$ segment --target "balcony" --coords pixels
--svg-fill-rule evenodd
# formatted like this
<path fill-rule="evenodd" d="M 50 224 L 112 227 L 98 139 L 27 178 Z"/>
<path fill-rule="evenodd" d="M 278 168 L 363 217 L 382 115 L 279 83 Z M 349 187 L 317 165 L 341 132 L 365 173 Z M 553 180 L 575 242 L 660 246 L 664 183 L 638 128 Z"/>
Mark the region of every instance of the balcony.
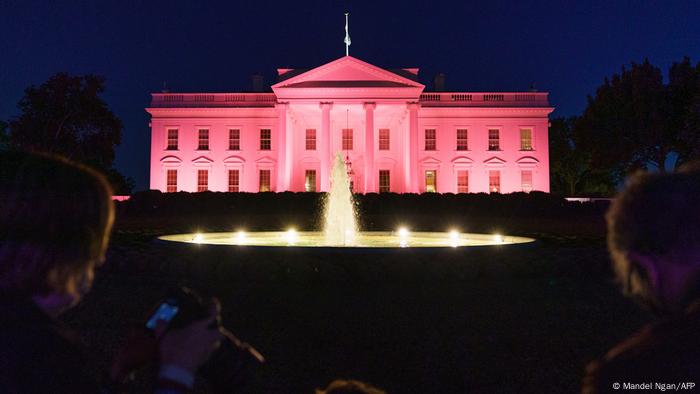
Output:
<path fill-rule="evenodd" d="M 473 93 L 451 92 L 428 92 L 420 95 L 420 102 L 422 107 L 548 107 L 548 93 L 544 92 L 485 92 Z"/>

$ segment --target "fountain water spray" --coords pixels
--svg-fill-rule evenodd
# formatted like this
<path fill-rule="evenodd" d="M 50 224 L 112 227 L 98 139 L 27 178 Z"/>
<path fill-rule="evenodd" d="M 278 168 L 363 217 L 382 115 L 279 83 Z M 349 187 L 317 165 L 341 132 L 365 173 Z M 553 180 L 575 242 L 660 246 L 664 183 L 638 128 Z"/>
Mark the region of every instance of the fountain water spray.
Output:
<path fill-rule="evenodd" d="M 324 211 L 324 228 L 325 244 L 331 246 L 350 246 L 354 244 L 358 229 L 354 202 L 350 186 L 350 182 L 345 163 L 340 153 L 338 153 L 335 158 L 332 169 L 330 182 L 332 187 L 326 197 Z"/>

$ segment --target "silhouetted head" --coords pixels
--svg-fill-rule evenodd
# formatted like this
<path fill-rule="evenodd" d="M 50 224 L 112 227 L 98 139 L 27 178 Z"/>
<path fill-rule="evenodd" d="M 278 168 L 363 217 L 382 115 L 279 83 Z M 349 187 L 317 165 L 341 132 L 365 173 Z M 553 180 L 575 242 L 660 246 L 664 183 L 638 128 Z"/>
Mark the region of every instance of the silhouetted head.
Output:
<path fill-rule="evenodd" d="M 639 173 L 632 177 L 624 190 L 614 200 L 606 216 L 608 227 L 608 244 L 616 274 L 627 294 L 639 299 L 654 310 L 670 313 L 680 312 L 700 296 L 700 168 L 696 165 L 674 173 L 663 174 Z"/>
<path fill-rule="evenodd" d="M 103 261 L 114 216 L 111 188 L 103 176 L 92 169 L 55 156 L 17 152 L 0 152 L 0 289 L 6 294 L 45 299 L 59 309 L 71 306 L 90 288 L 95 266 Z"/>
<path fill-rule="evenodd" d="M 386 392 L 361 381 L 353 380 L 339 380 L 332 381 L 324 390 L 316 390 L 316 394 L 386 394 Z"/>

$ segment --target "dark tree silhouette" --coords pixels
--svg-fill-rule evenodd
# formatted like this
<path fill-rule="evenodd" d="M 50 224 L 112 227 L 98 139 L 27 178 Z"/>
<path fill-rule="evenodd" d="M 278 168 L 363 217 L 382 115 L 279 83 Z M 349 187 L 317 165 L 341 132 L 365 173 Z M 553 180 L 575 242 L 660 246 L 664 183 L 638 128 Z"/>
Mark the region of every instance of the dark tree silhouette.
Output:
<path fill-rule="evenodd" d="M 648 161 L 662 168 L 667 155 L 671 150 L 670 144 L 661 138 L 664 134 L 663 114 L 664 96 L 662 72 L 646 60 L 641 64 L 632 64 L 630 69 L 623 68 L 621 73 L 613 75 L 611 80 L 606 79 L 603 85 L 598 88 L 594 97 L 589 97 L 587 107 L 576 125 L 575 131 L 583 149 L 591 155 L 591 165 L 594 169 L 608 170 L 615 180 L 621 180 L 625 174 L 634 169 L 644 167 Z"/>
<path fill-rule="evenodd" d="M 674 109 L 671 113 L 669 124 L 672 129 L 679 131 L 678 142 L 675 150 L 678 155 L 676 167 L 694 160 L 700 160 L 700 61 L 694 68 L 687 57 L 680 62 L 673 64 L 669 71 L 668 96 L 669 104 Z"/>
<path fill-rule="evenodd" d="M 2 121 L 0 121 L 0 150 L 5 150 L 9 148 L 9 135 L 7 134 L 7 130 L 8 126 L 6 122 Z"/>
<path fill-rule="evenodd" d="M 568 118 L 552 118 L 549 131 L 551 188 L 552 192 L 569 196 L 584 195 L 608 195 L 614 191 L 614 184 L 606 172 L 596 171 L 591 164 L 592 155 L 581 147 L 580 135 L 574 133 L 574 126 L 578 120 L 577 116 Z"/>
<path fill-rule="evenodd" d="M 610 173 L 614 182 L 619 182 L 632 170 L 653 167 L 663 172 L 667 170 L 666 163 L 673 154 L 678 156 L 677 165 L 698 156 L 698 116 L 700 89 L 698 82 L 698 70 L 700 66 L 692 67 L 689 59 L 685 58 L 680 62 L 674 63 L 669 72 L 669 82 L 665 85 L 661 70 L 646 60 L 642 64 L 633 63 L 630 68 L 623 68 L 619 74 L 615 74 L 597 89 L 595 96 L 589 97 L 587 108 L 575 126 L 574 131 L 582 149 L 591 155 L 591 170 Z"/>
<path fill-rule="evenodd" d="M 122 122 L 111 111 L 100 96 L 104 91 L 105 84 L 103 77 L 93 75 L 75 76 L 64 73 L 57 73 L 39 86 L 30 86 L 18 104 L 21 114 L 9 122 L 9 138 L 12 146 L 19 149 L 59 154 L 74 160 L 91 166 L 105 173 L 113 184 L 116 193 L 129 193 L 132 183 L 112 168 L 115 155 L 115 148 L 121 141 Z"/>

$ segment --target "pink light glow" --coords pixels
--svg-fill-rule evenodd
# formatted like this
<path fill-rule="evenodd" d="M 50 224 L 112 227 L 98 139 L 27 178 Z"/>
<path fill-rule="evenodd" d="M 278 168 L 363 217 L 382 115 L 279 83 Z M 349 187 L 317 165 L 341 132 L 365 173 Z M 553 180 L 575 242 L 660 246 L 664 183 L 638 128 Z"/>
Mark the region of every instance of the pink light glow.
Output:
<path fill-rule="evenodd" d="M 280 69 L 280 75 L 293 75 L 272 86 L 273 93 L 154 93 L 150 108 L 152 135 L 150 181 L 151 189 L 168 190 L 168 169 L 173 190 L 194 192 L 198 190 L 198 170 L 207 170 L 207 190 L 257 192 L 269 182 L 270 191 L 305 191 L 309 178 L 316 182 L 314 191 L 328 191 L 332 158 L 338 151 L 352 163 L 354 192 L 379 192 L 381 182 L 387 182 L 392 192 L 424 192 L 431 188 L 441 192 L 458 192 L 458 172 L 469 192 L 490 192 L 489 174 L 495 171 L 499 173 L 499 189 L 502 194 L 532 189 L 549 192 L 548 116 L 552 111 L 545 92 L 423 92 L 425 86 L 400 74 L 379 68 L 350 56 L 346 56 L 296 76 L 292 69 Z M 352 129 L 352 149 L 346 152 L 342 148 L 342 129 Z M 425 130 L 436 130 L 435 150 L 425 150 Z M 379 129 L 389 129 L 389 149 L 379 149 Z M 499 150 L 489 150 L 489 129 L 499 131 Z M 315 150 L 306 150 L 306 129 L 315 129 Z M 203 129 L 209 130 L 208 149 L 200 149 L 199 132 Z M 457 146 L 457 130 L 467 130 L 467 145 Z M 270 130 L 270 149 L 261 142 L 262 130 Z M 239 130 L 240 139 L 237 145 L 230 140 L 230 130 Z M 177 130 L 177 140 L 168 140 L 168 130 Z"/>

